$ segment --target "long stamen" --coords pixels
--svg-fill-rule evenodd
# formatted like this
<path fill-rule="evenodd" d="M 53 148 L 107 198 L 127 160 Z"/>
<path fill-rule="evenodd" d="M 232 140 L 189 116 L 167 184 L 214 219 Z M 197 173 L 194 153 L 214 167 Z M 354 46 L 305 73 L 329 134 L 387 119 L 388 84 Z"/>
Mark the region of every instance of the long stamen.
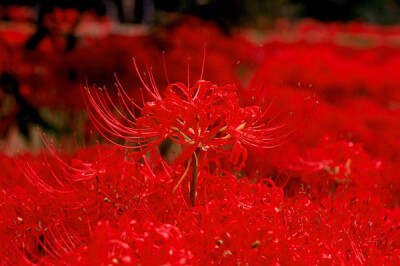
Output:
<path fill-rule="evenodd" d="M 192 162 L 192 157 L 190 157 L 188 161 L 187 166 L 184 173 L 174 188 L 172 192 L 173 194 L 179 186 L 186 176 L 189 170 L 190 166 Z"/>
<path fill-rule="evenodd" d="M 187 87 L 189 90 L 190 86 L 190 57 L 188 57 L 187 62 L 187 80 L 188 82 Z"/>
<path fill-rule="evenodd" d="M 205 64 L 206 52 L 206 44 L 205 42 L 204 47 L 203 56 L 202 67 L 201 71 L 200 80 L 203 80 L 203 76 Z"/>
<path fill-rule="evenodd" d="M 166 66 L 165 51 L 162 52 L 163 64 L 164 72 L 166 79 L 168 83 L 169 86 L 170 84 L 170 83 L 167 73 Z"/>

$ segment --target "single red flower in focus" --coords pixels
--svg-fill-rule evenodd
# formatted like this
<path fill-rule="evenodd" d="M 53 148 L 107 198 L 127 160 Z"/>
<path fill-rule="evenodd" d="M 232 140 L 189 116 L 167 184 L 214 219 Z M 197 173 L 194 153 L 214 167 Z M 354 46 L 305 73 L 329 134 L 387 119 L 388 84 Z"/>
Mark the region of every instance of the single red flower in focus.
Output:
<path fill-rule="evenodd" d="M 150 96 L 152 100 L 146 102 L 142 93 L 142 105 L 130 98 L 124 90 L 116 77 L 118 93 L 118 106 L 105 89 L 90 89 L 86 87 L 83 94 L 89 115 L 101 135 L 114 144 L 129 149 L 141 150 L 141 154 L 149 152 L 154 162 L 160 158 L 157 146 L 167 138 L 180 145 L 182 151 L 173 163 L 176 165 L 187 160 L 187 167 L 185 172 L 174 188 L 174 191 L 184 179 L 192 166 L 192 178 L 190 186 L 190 198 L 193 206 L 195 202 L 199 163 L 206 155 L 210 149 L 226 153 L 227 147 L 233 147 L 229 155 L 237 162 L 240 156 L 244 161 L 248 154 L 244 145 L 260 148 L 270 148 L 278 146 L 290 137 L 296 130 L 295 120 L 291 117 L 271 116 L 270 109 L 271 103 L 267 103 L 261 97 L 257 104 L 244 107 L 239 106 L 239 102 L 236 85 L 232 84 L 219 86 L 203 79 L 201 74 L 200 79 L 191 86 L 182 83 L 169 84 L 162 97 L 156 84 L 150 68 L 145 76 L 140 75 L 138 67 L 134 59 L 134 65 L 145 90 Z M 124 145 L 115 141 L 115 138 L 124 141 Z"/>

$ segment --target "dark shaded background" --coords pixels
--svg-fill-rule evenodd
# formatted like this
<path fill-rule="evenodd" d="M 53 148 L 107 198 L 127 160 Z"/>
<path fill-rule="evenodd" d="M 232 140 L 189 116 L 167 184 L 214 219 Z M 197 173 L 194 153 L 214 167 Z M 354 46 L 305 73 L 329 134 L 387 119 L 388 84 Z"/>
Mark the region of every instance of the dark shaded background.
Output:
<path fill-rule="evenodd" d="M 395 24 L 400 22 L 400 0 L 317 0 L 198 0 L 171 0 L 167 1 L 159 0 L 138 0 L 134 1 L 124 0 L 89 0 L 85 1 L 71 0 L 36 1 L 24 0 L 4 0 L 0 5 L 6 6 L 11 5 L 25 5 L 36 6 L 40 19 L 43 13 L 47 12 L 56 6 L 61 8 L 74 7 L 82 10 L 95 9 L 99 15 L 109 14 L 111 8 L 121 22 L 148 23 L 156 22 L 163 23 L 165 19 L 164 13 L 190 14 L 206 19 L 215 21 L 225 29 L 235 25 L 256 26 L 262 26 L 277 18 L 299 19 L 309 17 L 324 21 L 339 21 L 360 20 L 367 22 L 379 24 Z"/>

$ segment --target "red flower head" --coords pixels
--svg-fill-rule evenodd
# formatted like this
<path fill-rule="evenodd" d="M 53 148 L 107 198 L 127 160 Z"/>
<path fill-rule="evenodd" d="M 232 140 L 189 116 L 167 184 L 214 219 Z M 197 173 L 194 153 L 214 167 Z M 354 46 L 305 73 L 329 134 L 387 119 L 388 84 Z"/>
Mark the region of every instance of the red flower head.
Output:
<path fill-rule="evenodd" d="M 128 96 L 117 79 L 116 85 L 119 93 L 119 108 L 114 102 L 105 89 L 93 90 L 86 88 L 85 99 L 90 118 L 103 136 L 114 144 L 130 149 L 139 149 L 143 152 L 150 151 L 151 155 L 158 155 L 156 147 L 164 140 L 169 139 L 181 145 L 182 151 L 173 164 L 181 163 L 188 159 L 188 168 L 193 160 L 193 179 L 196 177 L 200 151 L 205 154 L 210 149 L 220 151 L 226 150 L 228 144 L 233 146 L 231 157 L 236 159 L 240 157 L 245 160 L 247 153 L 243 145 L 261 148 L 270 148 L 279 145 L 294 133 L 296 127 L 293 124 L 294 120 L 290 118 L 284 119 L 278 116 L 272 118 L 269 110 L 270 104 L 266 104 L 262 98 L 257 105 L 243 107 L 239 106 L 239 102 L 236 85 L 231 84 L 223 86 L 219 86 L 202 79 L 202 74 L 192 87 L 179 83 L 169 84 L 162 97 L 155 83 L 151 70 L 148 71 L 148 83 L 142 78 L 134 59 L 134 65 L 146 91 L 152 97 L 152 101 L 143 101 L 141 106 Z M 120 144 L 114 140 L 115 136 L 126 143 Z M 140 111 L 140 117 L 136 114 Z"/>

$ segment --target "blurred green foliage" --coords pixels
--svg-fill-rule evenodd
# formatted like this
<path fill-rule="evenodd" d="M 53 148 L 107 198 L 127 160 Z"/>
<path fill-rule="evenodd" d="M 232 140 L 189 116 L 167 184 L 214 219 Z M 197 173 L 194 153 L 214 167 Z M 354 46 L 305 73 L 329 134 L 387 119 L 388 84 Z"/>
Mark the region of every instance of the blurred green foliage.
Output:
<path fill-rule="evenodd" d="M 366 22 L 380 24 L 393 24 L 400 23 L 400 0 L 266 0 L 197 0 L 169 1 L 155 0 L 155 5 L 158 10 L 174 11 L 185 14 L 192 14 L 207 19 L 215 21 L 225 29 L 235 25 L 256 26 L 264 26 L 278 18 L 286 18 L 290 20 L 301 19 L 307 17 L 313 18 L 324 21 L 340 21 L 359 20 Z"/>

